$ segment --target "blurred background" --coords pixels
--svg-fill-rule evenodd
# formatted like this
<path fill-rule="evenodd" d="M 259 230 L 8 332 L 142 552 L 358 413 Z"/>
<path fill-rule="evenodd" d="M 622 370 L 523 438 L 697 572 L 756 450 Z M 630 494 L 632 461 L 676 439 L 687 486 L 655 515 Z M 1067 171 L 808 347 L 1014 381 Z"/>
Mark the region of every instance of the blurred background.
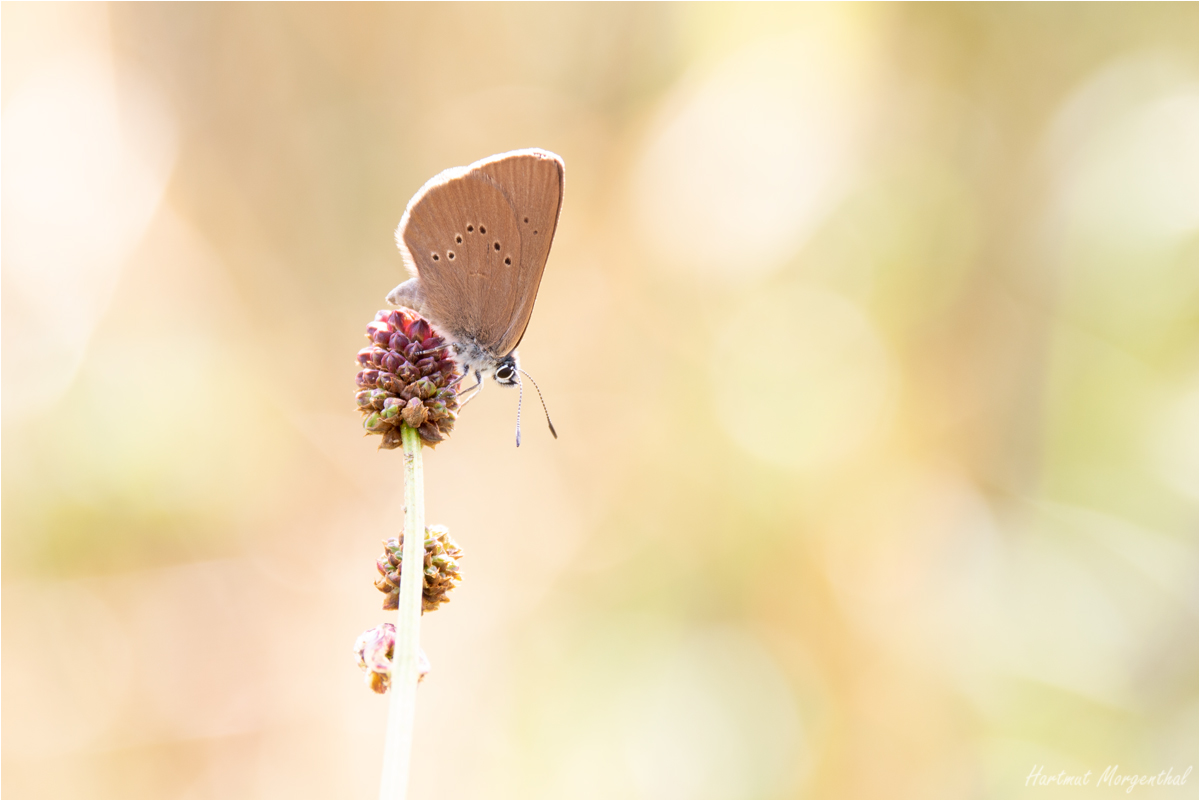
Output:
<path fill-rule="evenodd" d="M 426 455 L 427 509 L 464 547 L 464 583 L 421 631 L 434 671 L 420 689 L 412 797 L 1129 796 L 1094 784 L 1106 766 L 1144 775 L 1197 763 L 1198 10 L 1196 4 L 484 4 L 7 4 L 2 5 L 3 793 L 6 797 L 365 797 L 377 794 L 387 701 L 367 691 L 351 650 L 358 633 L 385 621 L 373 561 L 402 524 L 401 456 L 362 434 L 353 381 L 366 326 L 404 272 L 391 235 L 410 197 L 434 173 L 516 147 L 547 147 L 568 165 L 563 218 L 520 356 L 544 392 L 561 438 L 554 442 L 528 403 L 522 448 L 512 447 L 517 395 L 492 385 L 465 410 L 452 440 Z M 1087 791 L 1026 786 L 1034 768 L 1093 774 Z M 1197 797 L 1195 770 L 1183 788 L 1138 789 L 1138 795 Z"/>

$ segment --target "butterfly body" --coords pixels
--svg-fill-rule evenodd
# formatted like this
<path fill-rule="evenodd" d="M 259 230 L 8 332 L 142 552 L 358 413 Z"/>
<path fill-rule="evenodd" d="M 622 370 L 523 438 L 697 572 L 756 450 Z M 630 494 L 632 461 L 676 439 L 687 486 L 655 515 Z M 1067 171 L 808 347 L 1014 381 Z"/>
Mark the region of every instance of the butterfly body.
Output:
<path fill-rule="evenodd" d="M 478 331 L 467 327 L 454 328 L 437 320 L 435 314 L 430 311 L 421 294 L 419 279 L 413 278 L 396 287 L 387 297 L 390 304 L 413 309 L 434 322 L 438 329 L 450 342 L 450 347 L 465 376 L 474 375 L 477 385 L 485 376 L 490 377 L 502 386 L 511 386 L 517 383 L 515 375 L 519 367 L 516 350 L 501 356 L 481 345 Z"/>

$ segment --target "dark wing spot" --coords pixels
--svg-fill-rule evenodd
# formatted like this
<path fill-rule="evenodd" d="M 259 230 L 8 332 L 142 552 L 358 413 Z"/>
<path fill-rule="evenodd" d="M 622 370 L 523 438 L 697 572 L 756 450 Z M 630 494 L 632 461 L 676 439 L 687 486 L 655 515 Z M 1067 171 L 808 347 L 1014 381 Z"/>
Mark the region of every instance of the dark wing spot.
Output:
<path fill-rule="evenodd" d="M 536 228 L 533 232 L 536 236 L 538 233 L 538 229 L 537 231 Z"/>
<path fill-rule="evenodd" d="M 474 226 L 469 224 L 468 223 L 467 230 L 469 232 L 473 232 L 474 230 Z"/>
<path fill-rule="evenodd" d="M 494 243 L 494 250 L 499 251 L 501 248 L 501 244 L 497 241 L 495 242 Z"/>
<path fill-rule="evenodd" d="M 455 258 L 455 253 L 452 251 L 448 251 L 447 256 L 449 260 L 454 260 Z"/>
<path fill-rule="evenodd" d="M 504 260 L 505 265 L 511 265 L 511 258 L 506 256 Z"/>
<path fill-rule="evenodd" d="M 432 260 L 437 261 L 438 261 L 440 257 L 437 253 L 432 253 Z"/>
<path fill-rule="evenodd" d="M 486 234 L 486 228 L 482 224 L 479 229 L 480 234 Z"/>
<path fill-rule="evenodd" d="M 524 217 L 524 223 L 528 224 L 529 223 L 529 219 L 528 217 Z"/>
<path fill-rule="evenodd" d="M 462 242 L 462 236 L 460 235 L 456 235 L 455 242 L 461 244 Z"/>

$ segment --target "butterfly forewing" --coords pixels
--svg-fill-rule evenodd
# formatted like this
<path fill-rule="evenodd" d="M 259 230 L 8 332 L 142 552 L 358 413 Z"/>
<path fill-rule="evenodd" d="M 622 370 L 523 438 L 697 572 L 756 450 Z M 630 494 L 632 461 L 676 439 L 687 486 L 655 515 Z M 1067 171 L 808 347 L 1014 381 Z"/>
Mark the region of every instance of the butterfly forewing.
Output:
<path fill-rule="evenodd" d="M 427 314 L 458 339 L 471 339 L 492 353 L 498 353 L 510 327 L 509 309 L 517 303 L 509 300 L 520 293 L 519 272 L 522 256 L 522 244 L 517 219 L 507 197 L 488 176 L 468 170 L 450 170 L 431 180 L 413 200 L 401 222 L 397 237 L 407 262 L 420 280 Z"/>

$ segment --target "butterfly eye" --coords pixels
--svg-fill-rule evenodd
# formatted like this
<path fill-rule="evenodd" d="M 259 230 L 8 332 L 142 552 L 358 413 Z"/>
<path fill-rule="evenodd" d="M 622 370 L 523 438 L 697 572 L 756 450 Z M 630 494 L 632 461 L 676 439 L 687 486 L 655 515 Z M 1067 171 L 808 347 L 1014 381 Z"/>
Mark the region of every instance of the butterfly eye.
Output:
<path fill-rule="evenodd" d="M 503 365 L 498 368 L 495 374 L 495 378 L 499 381 L 506 382 L 511 380 L 515 373 L 512 367 L 508 365 Z"/>

